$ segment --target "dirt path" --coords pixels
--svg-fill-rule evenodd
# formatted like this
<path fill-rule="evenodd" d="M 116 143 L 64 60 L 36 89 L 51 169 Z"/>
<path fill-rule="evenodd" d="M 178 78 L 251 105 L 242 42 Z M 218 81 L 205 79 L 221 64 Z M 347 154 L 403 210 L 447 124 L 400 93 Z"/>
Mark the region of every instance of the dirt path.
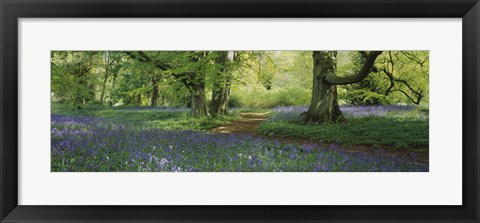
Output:
<path fill-rule="evenodd" d="M 290 137 L 269 136 L 257 133 L 256 130 L 260 123 L 268 118 L 268 113 L 240 113 L 240 119 L 236 121 L 220 126 L 212 130 L 212 133 L 217 134 L 222 134 L 237 133 L 248 134 L 267 139 L 274 139 L 285 143 L 302 144 L 315 144 L 319 146 L 319 148 L 330 148 L 328 143 L 306 139 Z M 416 162 L 429 163 L 429 151 L 419 153 L 417 152 L 404 151 L 386 147 L 379 150 L 377 149 L 372 149 L 365 146 L 351 145 L 346 146 L 342 146 L 343 150 L 350 152 L 363 152 L 380 154 L 384 156 L 411 160 Z"/>
<path fill-rule="evenodd" d="M 260 123 L 268 118 L 268 113 L 240 113 L 240 119 L 236 121 L 218 127 L 212 130 L 212 133 L 247 133 L 256 134 L 255 131 L 257 127 L 258 127 Z"/>

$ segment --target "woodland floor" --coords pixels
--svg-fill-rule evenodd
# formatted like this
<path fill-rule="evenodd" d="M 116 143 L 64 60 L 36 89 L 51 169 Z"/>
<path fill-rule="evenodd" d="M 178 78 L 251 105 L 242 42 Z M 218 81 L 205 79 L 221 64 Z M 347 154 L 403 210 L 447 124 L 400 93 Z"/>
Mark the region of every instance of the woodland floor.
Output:
<path fill-rule="evenodd" d="M 219 126 L 219 127 L 213 129 L 212 132 L 215 133 L 220 133 L 224 134 L 233 133 L 246 133 L 258 135 L 257 134 L 255 130 L 260 124 L 260 123 L 268 118 L 268 113 L 240 113 L 240 119 L 236 121 L 228 123 L 229 124 Z"/>
<path fill-rule="evenodd" d="M 298 144 L 313 144 L 318 145 L 318 148 L 328 148 L 327 143 L 306 139 L 291 137 L 287 137 L 273 136 L 261 134 L 256 131 L 261 122 L 268 118 L 268 113 L 255 113 L 249 112 L 247 113 L 240 113 L 240 119 L 217 127 L 212 130 L 212 133 L 217 134 L 229 134 L 233 133 L 248 134 L 263 138 L 272 139 L 287 143 Z M 392 157 L 405 159 L 414 162 L 429 163 L 429 151 L 421 152 L 402 151 L 387 147 L 383 147 L 374 149 L 365 146 L 351 145 L 346 145 L 341 148 L 348 152 L 363 152 L 380 154 L 386 157 Z"/>

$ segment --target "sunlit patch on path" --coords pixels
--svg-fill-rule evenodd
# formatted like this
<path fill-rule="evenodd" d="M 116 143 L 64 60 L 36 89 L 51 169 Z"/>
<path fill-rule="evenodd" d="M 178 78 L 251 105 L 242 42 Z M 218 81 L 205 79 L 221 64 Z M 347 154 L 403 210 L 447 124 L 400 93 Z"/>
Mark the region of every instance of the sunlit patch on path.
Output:
<path fill-rule="evenodd" d="M 219 133 L 223 134 L 234 133 L 255 133 L 256 128 L 258 127 L 260 123 L 268 118 L 268 113 L 240 113 L 240 119 L 236 121 L 218 127 L 212 130 L 212 133 Z"/>

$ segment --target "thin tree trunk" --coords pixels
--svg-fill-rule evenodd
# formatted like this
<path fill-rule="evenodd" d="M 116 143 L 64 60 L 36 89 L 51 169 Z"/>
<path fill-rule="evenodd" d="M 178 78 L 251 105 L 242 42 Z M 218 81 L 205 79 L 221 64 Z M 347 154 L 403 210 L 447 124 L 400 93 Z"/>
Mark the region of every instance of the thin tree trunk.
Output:
<path fill-rule="evenodd" d="M 106 72 L 104 78 L 103 82 L 101 94 L 100 99 L 100 104 L 103 105 L 104 98 L 106 89 L 106 83 L 107 85 L 108 76 Z"/>
<path fill-rule="evenodd" d="M 142 97 L 141 93 L 138 93 L 136 101 L 137 101 L 137 105 L 141 105 L 141 101 Z"/>
<path fill-rule="evenodd" d="M 105 52 L 105 59 L 104 57 L 105 63 L 105 70 L 103 83 L 102 88 L 100 99 L 100 104 L 103 105 L 103 104 L 106 88 L 108 78 L 110 61 L 109 60 L 109 56 L 108 52 Z"/>
<path fill-rule="evenodd" d="M 314 52 L 313 55 L 314 62 L 313 81 L 312 100 L 309 108 L 307 112 L 302 115 L 304 115 L 303 119 L 305 123 L 335 122 L 345 120 L 338 105 L 336 85 L 331 85 L 325 80 L 325 76 L 327 73 L 336 71 L 336 52 L 328 51 L 323 51 L 321 52 Z"/>
<path fill-rule="evenodd" d="M 115 89 L 116 77 L 118 76 L 115 74 L 113 74 L 112 81 L 112 87 L 111 91 L 112 93 Z M 111 108 L 113 105 L 113 100 L 110 100 L 109 105 Z"/>
<path fill-rule="evenodd" d="M 156 107 L 159 95 L 158 82 L 159 81 L 154 78 L 152 78 L 152 88 L 153 86 L 152 91 L 151 101 L 150 103 L 151 107 Z"/>

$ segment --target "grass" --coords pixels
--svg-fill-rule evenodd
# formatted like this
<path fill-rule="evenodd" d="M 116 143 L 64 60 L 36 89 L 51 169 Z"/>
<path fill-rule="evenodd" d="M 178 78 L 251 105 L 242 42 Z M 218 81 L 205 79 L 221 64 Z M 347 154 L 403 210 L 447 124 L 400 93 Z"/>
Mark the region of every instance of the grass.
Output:
<path fill-rule="evenodd" d="M 345 115 L 347 121 L 340 123 L 318 124 L 311 124 L 305 125 L 292 120 L 275 119 L 261 123 L 257 131 L 263 134 L 275 135 L 276 136 L 300 138 L 331 143 L 337 143 L 343 145 L 360 145 L 372 147 L 390 147 L 395 149 L 408 150 L 416 150 L 423 151 L 428 149 L 429 141 L 429 133 L 428 116 L 424 115 L 425 111 L 419 110 L 412 110 L 414 111 L 390 112 L 384 116 L 357 117 Z"/>
<path fill-rule="evenodd" d="M 129 124 L 130 125 L 150 127 L 167 130 L 209 130 L 218 126 L 237 120 L 239 116 L 235 112 L 229 115 L 222 115 L 211 117 L 194 118 L 189 115 L 189 109 L 165 109 L 159 108 L 143 109 L 127 108 L 129 109 L 117 108 L 112 108 L 100 106 L 95 106 L 85 107 L 80 109 L 62 105 L 54 105 L 52 107 L 52 114 L 56 115 L 75 116 L 83 116 L 104 118 L 113 122 Z"/>

